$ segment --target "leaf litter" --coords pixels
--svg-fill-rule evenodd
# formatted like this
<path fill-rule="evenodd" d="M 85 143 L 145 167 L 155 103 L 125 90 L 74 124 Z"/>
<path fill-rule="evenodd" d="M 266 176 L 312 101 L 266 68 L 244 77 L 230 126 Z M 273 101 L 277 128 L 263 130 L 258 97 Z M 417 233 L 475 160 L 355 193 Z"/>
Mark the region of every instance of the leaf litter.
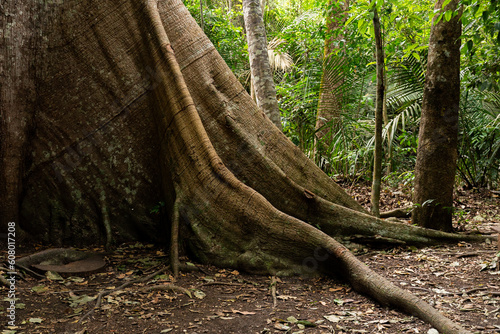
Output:
<path fill-rule="evenodd" d="M 322 277 L 305 278 L 297 277 L 276 278 L 275 282 L 277 304 L 274 308 L 270 285 L 271 277 L 250 275 L 234 270 L 189 263 L 202 270 L 183 272 L 175 280 L 167 270 L 146 281 L 139 280 L 160 269 L 167 259 L 164 251 L 152 245 L 135 243 L 122 245 L 112 254 L 106 256 L 108 264 L 104 272 L 92 274 L 86 277 L 59 277 L 55 275 L 39 280 L 29 277 L 18 281 L 18 303 L 26 306 L 17 310 L 18 328 L 5 330 L 1 333 L 121 333 L 322 333 L 437 333 L 429 325 L 418 319 L 403 313 L 383 307 L 370 299 L 356 293 L 341 281 Z M 417 295 L 466 328 L 477 333 L 500 333 L 500 286 L 498 266 L 499 250 L 495 242 L 478 244 L 458 243 L 454 245 L 423 248 L 403 247 L 381 250 L 360 249 L 358 256 L 373 269 L 393 282 Z M 500 222 L 499 198 L 479 199 L 473 198 L 458 198 L 468 212 L 461 224 L 467 224 L 467 229 L 486 230 Z M 407 203 L 408 199 L 399 193 L 394 195 L 387 191 L 382 196 L 395 196 L 385 199 L 385 203 Z M 85 314 L 95 307 L 97 297 L 104 291 L 100 306 L 82 322 L 77 321 Z M 367 196 L 358 190 L 358 199 Z M 485 219 L 473 218 L 479 215 Z"/>

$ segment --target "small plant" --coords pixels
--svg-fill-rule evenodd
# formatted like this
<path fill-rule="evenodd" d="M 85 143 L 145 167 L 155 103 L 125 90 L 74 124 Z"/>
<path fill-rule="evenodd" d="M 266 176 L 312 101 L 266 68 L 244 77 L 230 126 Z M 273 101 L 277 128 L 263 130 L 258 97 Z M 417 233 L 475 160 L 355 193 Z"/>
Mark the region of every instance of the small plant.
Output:
<path fill-rule="evenodd" d="M 401 173 L 399 172 L 394 172 L 388 175 L 384 176 L 382 180 L 386 183 L 392 187 L 397 188 L 399 187 L 406 191 L 411 191 L 412 187 L 413 189 L 413 184 L 415 176 L 414 171 L 406 171 Z"/>
<path fill-rule="evenodd" d="M 159 214 L 162 208 L 165 207 L 165 202 L 161 201 L 153 207 L 150 211 L 151 214 Z"/>
<path fill-rule="evenodd" d="M 467 210 L 455 208 L 454 213 L 454 214 L 459 231 L 464 225 L 466 225 L 469 221 L 469 219 L 465 217 L 467 216 L 469 212 Z"/>

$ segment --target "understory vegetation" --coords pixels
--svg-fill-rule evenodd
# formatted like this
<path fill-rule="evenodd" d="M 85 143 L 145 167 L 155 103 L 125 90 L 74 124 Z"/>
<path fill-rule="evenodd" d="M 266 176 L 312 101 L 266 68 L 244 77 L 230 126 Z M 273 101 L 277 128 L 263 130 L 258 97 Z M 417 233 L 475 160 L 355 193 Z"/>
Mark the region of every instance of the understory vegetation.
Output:
<path fill-rule="evenodd" d="M 346 23 L 335 31 L 327 31 L 326 21 L 334 6 L 341 6 L 336 2 L 315 0 L 263 1 L 270 62 L 273 70 L 284 133 L 326 172 L 335 178 L 349 181 L 370 180 L 373 161 L 374 137 L 375 85 L 376 81 L 373 28 L 371 22 L 370 2 L 363 0 L 350 3 Z M 457 186 L 469 189 L 486 187 L 497 190 L 500 184 L 500 70 L 500 6 L 498 1 L 463 1 L 461 63 L 461 100 L 457 176 Z M 411 186 L 414 176 L 419 124 L 426 68 L 428 42 L 432 18 L 435 14 L 432 1 L 390 1 L 377 2 L 383 32 L 386 72 L 386 96 L 383 138 L 384 142 L 383 181 L 390 186 Z M 242 84 L 250 91 L 250 76 L 241 2 L 214 0 L 185 0 L 185 4 Z M 339 121 L 341 126 L 315 141 L 318 103 L 322 82 L 325 78 L 338 83 L 337 88 L 342 99 L 340 120 L 328 120 L 323 127 L 329 129 L 333 121 Z M 334 53 L 327 65 L 323 64 L 325 57 L 324 48 L 325 40 L 334 37 Z M 445 12 L 440 19 L 449 20 L 453 13 Z"/>

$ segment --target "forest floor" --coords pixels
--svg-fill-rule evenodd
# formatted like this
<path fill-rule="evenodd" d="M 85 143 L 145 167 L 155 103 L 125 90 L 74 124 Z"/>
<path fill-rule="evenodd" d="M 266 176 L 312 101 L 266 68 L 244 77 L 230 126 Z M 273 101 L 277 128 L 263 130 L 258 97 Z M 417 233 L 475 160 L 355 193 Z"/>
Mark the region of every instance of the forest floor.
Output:
<path fill-rule="evenodd" d="M 251 275 L 232 270 L 197 264 L 199 271 L 183 272 L 175 281 L 168 271 L 155 279 L 121 288 L 124 283 L 140 279 L 160 269 L 166 261 L 165 251 L 155 246 L 136 243 L 120 245 L 113 254 L 106 256 L 107 264 L 105 271 L 81 277 L 35 279 L 30 277 L 17 281 L 16 327 L 2 330 L 1 334 L 69 333 L 73 334 L 98 333 L 286 333 L 435 333 L 428 324 L 412 316 L 381 306 L 372 300 L 351 290 L 349 286 L 335 279 L 322 277 L 309 278 L 293 277 L 279 278 Z M 411 291 L 466 328 L 476 333 L 500 333 L 500 270 L 486 267 L 496 259 L 498 248 L 496 242 L 473 244 L 462 243 L 420 249 L 405 247 L 379 250 L 361 249 L 358 256 L 373 269 L 398 285 Z M 492 232 L 491 227 L 500 224 L 500 197 L 486 190 L 478 192 L 466 191 L 457 194 L 457 228 L 468 231 Z M 386 190 L 382 195 L 382 211 L 410 204 L 409 196 L 403 191 Z M 364 204 L 369 202 L 368 187 L 355 185 L 348 189 L 353 197 Z M 77 322 L 95 306 L 97 295 L 103 291 L 100 305 L 82 322 Z M 6 303 L 2 303 L 0 310 L 2 326 L 7 323 Z M 39 251 L 36 247 L 22 248 L 25 255 Z M 7 301 L 7 288 L 1 287 L 3 301 Z M 98 248 L 94 252 L 104 251 Z"/>

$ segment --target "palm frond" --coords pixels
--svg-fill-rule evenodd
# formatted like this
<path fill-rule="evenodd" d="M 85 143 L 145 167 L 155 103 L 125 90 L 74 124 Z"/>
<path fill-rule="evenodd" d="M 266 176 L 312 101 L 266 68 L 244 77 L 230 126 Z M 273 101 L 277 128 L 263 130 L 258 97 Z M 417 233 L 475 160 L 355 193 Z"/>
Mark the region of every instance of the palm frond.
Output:
<path fill-rule="evenodd" d="M 286 72 L 290 70 L 293 64 L 292 56 L 285 52 L 281 52 L 277 51 L 278 47 L 286 42 L 284 39 L 280 39 L 275 37 L 269 42 L 267 47 L 268 51 L 268 56 L 270 65 L 272 70 L 275 71 L 282 70 L 280 71 Z"/>

